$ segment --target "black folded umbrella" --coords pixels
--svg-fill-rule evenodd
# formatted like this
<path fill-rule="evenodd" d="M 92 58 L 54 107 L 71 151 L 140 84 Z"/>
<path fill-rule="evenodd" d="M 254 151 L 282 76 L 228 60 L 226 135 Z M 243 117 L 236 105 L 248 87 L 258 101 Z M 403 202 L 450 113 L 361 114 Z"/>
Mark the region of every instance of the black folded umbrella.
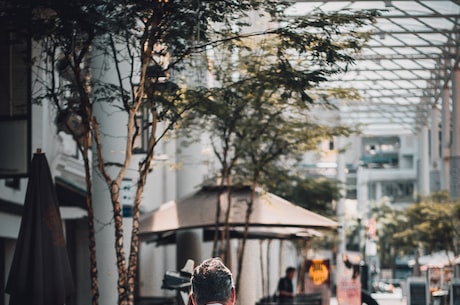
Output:
<path fill-rule="evenodd" d="M 24 205 L 24 212 L 22 217 L 20 230 L 6 288 L 6 292 L 10 295 L 10 305 L 32 304 L 37 305 L 58 305 L 65 304 L 74 291 L 74 284 L 70 266 L 56 193 L 53 181 L 45 154 L 38 151 L 32 159 Z"/>

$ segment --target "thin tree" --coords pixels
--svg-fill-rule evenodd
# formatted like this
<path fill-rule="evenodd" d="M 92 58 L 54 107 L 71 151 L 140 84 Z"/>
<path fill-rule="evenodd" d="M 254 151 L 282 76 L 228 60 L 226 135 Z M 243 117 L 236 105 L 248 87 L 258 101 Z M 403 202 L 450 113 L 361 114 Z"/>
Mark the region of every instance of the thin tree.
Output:
<path fill-rule="evenodd" d="M 316 104 L 321 104 L 326 107 L 333 107 L 324 97 L 331 97 L 333 91 L 320 90 L 319 85 L 326 82 L 330 76 L 345 71 L 353 61 L 352 53 L 358 51 L 366 37 L 352 30 L 372 21 L 376 12 L 361 12 L 354 14 L 338 14 L 326 15 L 321 13 L 291 21 L 287 26 L 260 32 L 255 35 L 246 34 L 251 40 L 241 39 L 227 48 L 236 57 L 224 57 L 225 61 L 212 64 L 215 73 L 218 85 L 190 98 L 201 100 L 200 107 L 195 108 L 197 118 L 202 119 L 202 124 L 196 126 L 207 129 L 215 138 L 214 145 L 220 145 L 218 149 L 214 148 L 219 160 L 231 160 L 233 171 L 229 170 L 228 163 L 222 163 L 221 175 L 232 175 L 232 178 L 222 177 L 226 181 L 240 180 L 251 185 L 252 193 L 248 201 L 245 232 L 238 259 L 237 288 L 242 271 L 242 257 L 255 193 L 262 174 L 267 166 L 284 158 L 295 158 L 299 153 L 315 148 L 318 140 L 349 134 L 352 129 L 342 126 L 330 126 L 316 122 L 309 113 L 310 107 Z M 228 212 L 231 205 L 231 190 L 228 190 Z M 224 226 L 228 231 L 228 222 Z"/>
<path fill-rule="evenodd" d="M 153 157 L 154 149 L 163 136 L 170 130 L 188 107 L 180 98 L 178 86 L 172 83 L 168 77 L 172 71 L 180 71 L 190 54 L 203 51 L 210 42 L 207 36 L 210 32 L 209 22 L 220 22 L 224 25 L 234 18 L 239 18 L 249 10 L 257 9 L 263 4 L 269 6 L 274 4 L 270 1 L 235 4 L 231 1 L 194 1 L 177 3 L 173 1 L 84 1 L 56 1 L 40 2 L 18 1 L 14 3 L 2 2 L 2 22 L 18 32 L 23 31 L 42 45 L 42 52 L 38 52 L 36 60 L 37 80 L 41 86 L 40 92 L 35 92 L 36 102 L 50 101 L 56 106 L 59 122 L 75 139 L 84 159 L 87 191 L 86 198 L 90 242 L 92 303 L 97 305 L 99 294 L 97 280 L 96 254 L 92 195 L 90 153 L 95 151 L 98 172 L 104 177 L 110 191 L 115 231 L 115 246 L 118 270 L 118 304 L 133 304 L 133 293 L 139 241 L 137 237 L 140 200 Z M 144 158 L 139 164 L 137 188 L 134 203 L 134 210 L 129 263 L 126 262 L 123 246 L 123 226 L 119 193 L 121 182 L 131 161 L 134 140 L 145 129 L 150 130 Z M 98 119 L 93 112 L 93 106 L 97 103 L 106 103 L 126 113 L 127 123 L 125 157 L 122 163 L 115 164 L 104 160 Z M 107 83 L 90 69 L 96 53 L 105 57 L 114 68 L 115 82 Z M 144 127 L 136 124 L 135 116 L 144 106 L 150 111 L 150 119 Z M 74 130 L 74 125 L 60 120 L 69 116 L 81 120 L 82 129 Z M 119 168 L 114 176 L 108 168 Z M 164 130 L 158 130 L 159 122 L 163 123 Z M 59 71 L 61 78 L 57 77 Z"/>
<path fill-rule="evenodd" d="M 164 0 L 144 1 L 103 0 L 56 1 L 37 2 L 36 1 L 2 1 L 2 24 L 8 24 L 9 29 L 24 30 L 41 48 L 34 59 L 36 75 L 35 82 L 40 84 L 40 90 L 33 93 L 37 102 L 52 102 L 56 107 L 59 118 L 73 117 L 81 122 L 82 129 L 76 130 L 74 125 L 63 120 L 62 127 L 73 135 L 83 157 L 85 165 L 89 235 L 90 235 L 92 304 L 98 304 L 98 293 L 92 193 L 90 154 L 94 154 L 97 173 L 102 176 L 109 190 L 113 211 L 115 242 L 114 247 L 117 259 L 119 304 L 133 304 L 139 242 L 137 234 L 141 199 L 155 149 L 166 133 L 173 128 L 187 110 L 195 106 L 195 102 L 184 99 L 185 86 L 173 81 L 176 74 L 186 68 L 190 55 L 242 38 L 266 35 L 284 35 L 279 45 L 286 49 L 296 49 L 307 56 L 310 62 L 330 64 L 340 60 L 346 66 L 333 68 L 330 73 L 341 71 L 352 61 L 352 57 L 341 52 L 340 48 L 357 48 L 363 36 L 352 32 L 349 40 L 334 40 L 333 25 L 344 26 L 349 24 L 362 25 L 372 18 L 376 13 L 345 14 L 330 18 L 322 13 L 311 19 L 303 18 L 289 21 L 289 26 L 248 34 L 241 34 L 235 29 L 245 24 L 240 22 L 249 11 L 263 10 L 270 16 L 281 21 L 282 13 L 287 3 L 279 1 L 168 1 Z M 132 231 L 129 258 L 127 263 L 123 245 L 124 230 L 120 199 L 120 185 L 131 162 L 135 140 L 144 130 L 148 130 L 149 137 L 145 147 L 144 156 L 138 166 L 138 178 L 134 202 Z M 99 120 L 93 106 L 100 104 L 109 105 L 115 111 L 123 111 L 126 122 L 125 158 L 120 162 L 105 160 Z M 300 78 L 288 77 L 293 83 L 281 82 L 285 87 L 284 94 L 278 93 L 283 100 L 297 93 L 303 101 L 311 98 L 302 91 L 313 83 L 326 79 L 325 75 L 318 71 L 299 73 Z M 265 81 L 281 81 L 288 80 L 285 67 L 288 61 L 282 61 L 277 63 L 283 74 L 276 70 L 266 71 L 268 76 L 277 76 Z M 136 120 L 136 114 L 144 108 L 149 112 L 149 120 L 141 127 Z M 93 70 L 95 62 L 112 66 L 111 70 Z M 324 28 L 322 34 L 306 34 L 311 27 Z M 113 73 L 111 82 L 104 80 L 108 73 Z M 220 27 L 212 27 L 219 22 Z"/>

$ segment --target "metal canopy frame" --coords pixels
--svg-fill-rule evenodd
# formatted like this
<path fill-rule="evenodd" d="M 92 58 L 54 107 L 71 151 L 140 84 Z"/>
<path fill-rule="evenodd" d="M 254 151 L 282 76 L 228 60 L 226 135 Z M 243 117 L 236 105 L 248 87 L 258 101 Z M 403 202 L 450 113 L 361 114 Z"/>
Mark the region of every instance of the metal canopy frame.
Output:
<path fill-rule="evenodd" d="M 359 101 L 340 101 L 338 105 L 342 122 L 348 124 L 359 124 L 364 127 L 363 134 L 370 134 L 393 129 L 415 133 L 419 130 L 420 126 L 428 124 L 430 118 L 429 113 L 432 107 L 441 108 L 443 88 L 450 85 L 454 69 L 458 68 L 460 55 L 460 0 L 454 0 L 401 0 L 397 1 L 383 0 L 357 0 L 353 1 L 337 0 L 318 1 L 310 0 L 299 0 L 288 13 L 293 15 L 308 14 L 317 9 L 324 11 L 338 11 L 344 9 L 358 10 L 363 9 L 381 9 L 382 13 L 368 30 L 373 34 L 361 54 L 356 57 L 356 63 L 346 74 L 335 80 L 328 82 L 328 86 L 348 87 L 357 89 L 363 99 Z"/>

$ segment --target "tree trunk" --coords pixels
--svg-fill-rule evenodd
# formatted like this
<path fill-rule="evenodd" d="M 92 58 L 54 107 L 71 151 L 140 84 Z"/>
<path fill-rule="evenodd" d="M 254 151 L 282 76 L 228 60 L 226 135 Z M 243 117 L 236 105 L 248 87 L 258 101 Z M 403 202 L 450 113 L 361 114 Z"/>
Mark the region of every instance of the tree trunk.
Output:
<path fill-rule="evenodd" d="M 245 218 L 245 224 L 242 242 L 241 247 L 238 254 L 238 267 L 236 285 L 236 292 L 238 293 L 239 289 L 239 285 L 243 268 L 243 261 L 244 253 L 248 235 L 249 227 L 250 217 L 252 213 L 253 204 L 255 199 L 257 182 L 253 181 L 251 188 L 250 198 L 249 200 Z"/>
<path fill-rule="evenodd" d="M 299 272 L 298 273 L 298 278 L 297 293 L 305 293 L 306 275 L 307 270 L 306 269 L 306 263 L 308 258 L 309 242 L 310 241 L 306 240 L 303 249 L 300 250 L 302 254 L 302 256 L 301 254 L 302 260 Z"/>
<path fill-rule="evenodd" d="M 265 276 L 263 260 L 263 240 L 259 240 L 259 248 L 260 246 L 259 253 L 260 268 L 261 272 L 261 279 L 262 291 L 263 295 L 266 295 L 267 288 L 265 284 Z"/>
<path fill-rule="evenodd" d="M 228 265 L 232 264 L 231 263 L 231 258 L 229 257 L 230 251 L 230 234 L 229 221 L 231 213 L 232 199 L 232 194 L 231 177 L 227 176 L 226 180 L 227 194 L 227 210 L 225 216 L 225 218 L 223 234 L 221 242 L 221 252 L 225 255 L 224 258 L 224 262 Z"/>
<path fill-rule="evenodd" d="M 134 304 L 135 294 L 135 287 L 137 270 L 139 249 L 139 225 L 140 209 L 141 199 L 147 179 L 147 177 L 153 158 L 153 149 L 156 143 L 154 132 L 152 132 L 149 142 L 149 151 L 144 162 L 138 166 L 140 175 L 138 180 L 134 204 L 133 211 L 133 219 L 131 237 L 130 252 L 127 278 L 128 296 L 128 304 Z"/>
<path fill-rule="evenodd" d="M 96 253 L 96 244 L 94 222 L 94 214 L 92 200 L 92 186 L 91 177 L 90 164 L 88 156 L 89 152 L 88 146 L 89 140 L 89 133 L 85 134 L 86 142 L 85 140 L 86 145 L 83 145 L 82 153 L 84 161 L 85 172 L 86 192 L 86 199 L 85 199 L 88 216 L 88 234 L 90 258 L 90 273 L 91 291 L 92 305 L 98 305 L 99 301 L 98 275 Z"/>

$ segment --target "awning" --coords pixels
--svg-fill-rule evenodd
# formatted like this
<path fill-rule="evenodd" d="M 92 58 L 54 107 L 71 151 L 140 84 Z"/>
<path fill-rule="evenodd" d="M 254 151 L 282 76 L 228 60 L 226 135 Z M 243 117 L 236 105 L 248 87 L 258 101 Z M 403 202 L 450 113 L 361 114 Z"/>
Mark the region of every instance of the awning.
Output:
<path fill-rule="evenodd" d="M 141 216 L 139 229 L 141 237 L 151 239 L 153 235 L 171 235 L 167 233 L 183 229 L 204 228 L 211 229 L 217 227 L 223 227 L 227 210 L 227 193 L 225 188 L 220 196 L 220 217 L 216 225 L 216 214 L 219 190 L 217 186 L 205 186 L 198 191 L 185 198 L 166 202 L 157 209 Z M 253 210 L 250 217 L 251 236 L 263 235 L 267 236 L 271 235 L 275 238 L 287 238 L 296 236 L 317 234 L 311 229 L 320 230 L 334 230 L 340 227 L 338 223 L 328 218 L 298 206 L 274 194 L 258 189 L 253 205 Z M 232 189 L 232 202 L 230 210 L 229 224 L 234 234 L 241 234 L 244 226 L 247 208 L 250 196 L 250 187 Z M 266 228 L 262 230 L 253 228 Z"/>
<path fill-rule="evenodd" d="M 454 265 L 456 260 L 455 256 L 452 251 L 447 252 L 444 251 L 435 252 L 427 255 L 419 256 L 418 262 L 423 271 L 429 268 L 442 268 L 442 267 Z M 414 267 L 416 262 L 415 259 L 411 259 L 408 263 L 409 267 Z"/>

